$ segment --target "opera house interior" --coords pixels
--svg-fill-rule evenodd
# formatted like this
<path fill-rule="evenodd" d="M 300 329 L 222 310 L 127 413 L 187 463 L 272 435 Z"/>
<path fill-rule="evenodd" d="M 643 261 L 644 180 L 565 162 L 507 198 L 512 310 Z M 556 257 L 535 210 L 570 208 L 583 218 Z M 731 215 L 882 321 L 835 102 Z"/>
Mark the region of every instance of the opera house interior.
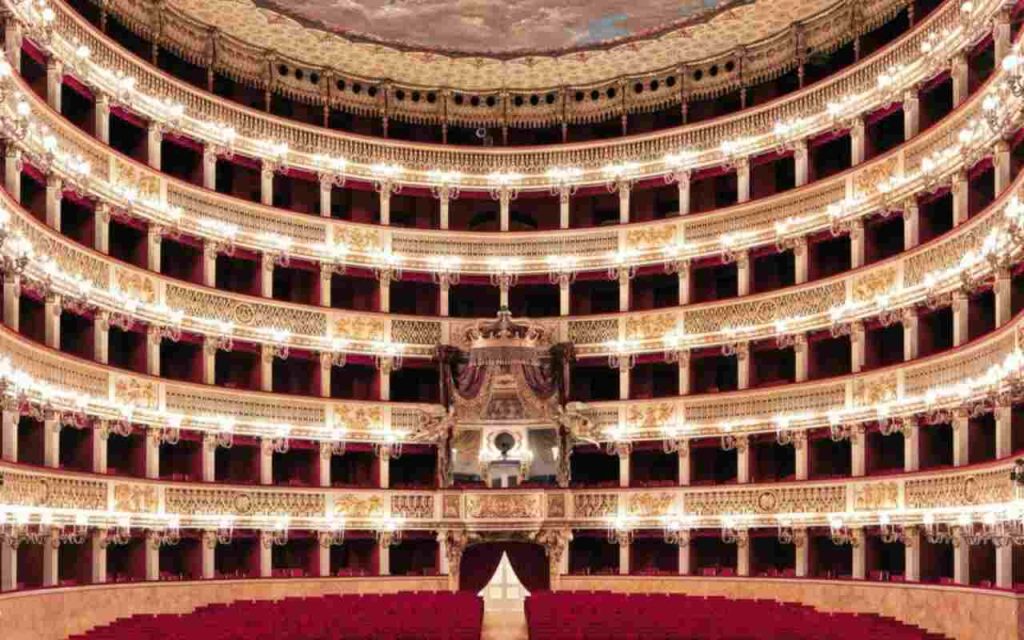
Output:
<path fill-rule="evenodd" d="M 1024 0 L 564 0 L 0 0 L 0 299 L 0 637 L 7 640 L 1024 640 Z"/>

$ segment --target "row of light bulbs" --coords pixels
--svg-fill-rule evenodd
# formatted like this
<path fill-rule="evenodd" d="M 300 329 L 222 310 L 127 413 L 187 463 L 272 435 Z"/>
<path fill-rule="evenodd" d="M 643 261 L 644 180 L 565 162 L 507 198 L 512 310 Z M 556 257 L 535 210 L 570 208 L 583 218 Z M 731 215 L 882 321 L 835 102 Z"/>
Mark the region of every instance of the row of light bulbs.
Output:
<path fill-rule="evenodd" d="M 732 253 L 765 243 L 820 230 L 822 224 L 849 224 L 855 219 L 877 211 L 877 197 L 870 200 L 858 195 L 828 206 L 822 213 L 790 218 L 774 223 L 773 235 L 752 231 L 725 233 L 718 238 L 696 243 L 680 241 L 642 251 L 621 250 L 584 261 L 568 256 L 549 256 L 538 262 L 511 257 L 465 260 L 458 256 L 436 256 L 424 259 L 403 256 L 385 249 L 357 251 L 342 243 L 301 243 L 290 237 L 274 232 L 246 233 L 237 224 L 215 219 L 200 219 L 193 224 L 196 234 L 232 247 L 239 242 L 258 251 L 295 255 L 330 264 L 368 264 L 375 267 L 398 267 L 402 265 L 443 274 L 466 272 L 494 273 L 497 268 L 518 272 L 547 268 L 573 272 L 582 268 L 604 268 L 610 264 L 616 267 L 694 258 L 715 253 Z M 17 129 L 11 137 L 24 138 L 23 142 L 41 145 L 52 170 L 64 174 L 70 185 L 88 185 L 90 191 L 106 191 L 112 204 L 172 229 L 183 230 L 184 214 L 180 207 L 140 194 L 135 185 L 105 185 L 91 175 L 89 163 L 80 156 L 57 148 L 57 138 L 36 121 L 27 102 L 20 101 L 14 106 L 15 114 L 6 124 Z M 962 162 L 964 148 L 982 141 L 978 129 L 981 120 L 970 122 L 958 135 L 959 145 L 923 160 L 918 181 L 936 182 Z M 911 177 L 892 177 L 878 185 L 882 200 L 896 201 L 894 190 L 899 187 L 906 193 L 913 184 Z M 11 82 L 9 64 L 0 61 L 0 81 Z"/>

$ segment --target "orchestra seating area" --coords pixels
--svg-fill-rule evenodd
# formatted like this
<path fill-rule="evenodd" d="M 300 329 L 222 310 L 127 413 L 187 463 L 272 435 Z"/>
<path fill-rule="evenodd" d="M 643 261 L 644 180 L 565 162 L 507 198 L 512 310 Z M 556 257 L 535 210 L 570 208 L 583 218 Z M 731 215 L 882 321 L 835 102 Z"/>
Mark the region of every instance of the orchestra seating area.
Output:
<path fill-rule="evenodd" d="M 719 597 L 700 597 L 671 594 L 615 594 L 608 592 L 544 592 L 531 595 L 525 604 L 531 640 L 763 640 L 942 640 L 941 636 L 877 615 L 821 612 L 804 605 L 764 600 L 736 600 Z"/>
<path fill-rule="evenodd" d="M 466 593 L 420 593 L 412 592 L 381 595 L 341 595 L 307 598 L 288 598 L 278 601 L 241 601 L 228 604 L 211 604 L 184 615 L 139 615 L 117 621 L 84 634 L 72 636 L 70 640 L 266 640 L 411 640 L 428 638 L 442 640 L 480 640 L 483 605 L 481 597 Z"/>

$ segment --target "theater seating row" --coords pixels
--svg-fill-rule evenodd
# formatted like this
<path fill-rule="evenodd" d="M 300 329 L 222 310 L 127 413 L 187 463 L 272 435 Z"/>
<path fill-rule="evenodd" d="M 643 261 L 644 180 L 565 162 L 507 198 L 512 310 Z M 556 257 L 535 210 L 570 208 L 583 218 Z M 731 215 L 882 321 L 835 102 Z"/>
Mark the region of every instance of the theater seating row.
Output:
<path fill-rule="evenodd" d="M 530 640 L 776 640 L 944 640 L 941 636 L 877 615 L 822 612 L 807 606 L 767 600 L 734 600 L 721 597 L 703 597 L 669 594 L 615 594 L 604 592 L 536 592 L 526 600 L 526 610 Z"/>
<path fill-rule="evenodd" d="M 187 614 L 138 615 L 122 619 L 80 635 L 70 636 L 70 640 L 242 640 L 480 640 L 483 606 L 481 597 L 466 593 L 411 592 L 385 595 L 336 595 L 308 598 L 288 598 L 276 601 L 242 601 L 226 604 L 210 604 Z"/>

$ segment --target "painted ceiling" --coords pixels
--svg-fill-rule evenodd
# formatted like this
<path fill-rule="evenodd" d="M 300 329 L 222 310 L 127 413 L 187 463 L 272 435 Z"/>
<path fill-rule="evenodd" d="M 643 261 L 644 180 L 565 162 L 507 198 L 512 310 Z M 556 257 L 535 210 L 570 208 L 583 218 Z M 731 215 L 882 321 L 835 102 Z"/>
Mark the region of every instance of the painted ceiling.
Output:
<path fill-rule="evenodd" d="M 652 35 L 710 15 L 723 7 L 738 4 L 732 0 L 639 0 L 632 2 L 617 0 L 565 0 L 555 3 L 545 0 L 254 0 L 255 5 L 287 15 L 301 24 L 350 37 L 405 47 L 472 54 L 507 55 L 571 50 Z"/>

